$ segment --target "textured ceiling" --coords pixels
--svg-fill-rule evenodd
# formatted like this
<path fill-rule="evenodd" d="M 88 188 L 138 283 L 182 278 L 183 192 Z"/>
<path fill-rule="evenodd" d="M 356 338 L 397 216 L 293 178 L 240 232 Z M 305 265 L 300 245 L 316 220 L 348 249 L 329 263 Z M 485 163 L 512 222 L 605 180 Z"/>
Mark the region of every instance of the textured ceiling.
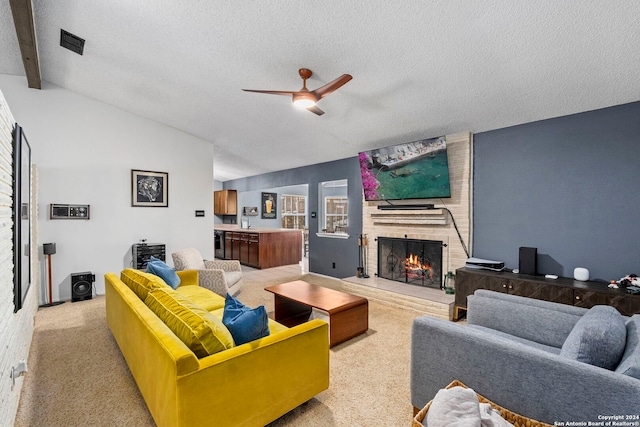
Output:
<path fill-rule="evenodd" d="M 123 0 L 97 1 L 69 0 L 33 0 L 41 73 L 45 81 L 163 123 L 215 144 L 215 178 L 220 181 L 355 156 L 361 150 L 463 131 L 477 132 L 640 100 L 640 3 L 636 0 L 529 1 L 407 0 L 396 1 L 280 0 L 247 1 Z M 312 90 L 348 72 L 353 80 L 321 101 L 318 106 L 327 113 L 321 116 L 295 109 L 287 97 L 242 92 L 241 89 L 299 90 L 303 84 L 296 71 L 303 66 L 315 72 L 307 84 Z M 8 0 L 0 1 L 0 74 L 24 75 Z M 86 39 L 83 57 L 59 46 L 60 28 Z"/>

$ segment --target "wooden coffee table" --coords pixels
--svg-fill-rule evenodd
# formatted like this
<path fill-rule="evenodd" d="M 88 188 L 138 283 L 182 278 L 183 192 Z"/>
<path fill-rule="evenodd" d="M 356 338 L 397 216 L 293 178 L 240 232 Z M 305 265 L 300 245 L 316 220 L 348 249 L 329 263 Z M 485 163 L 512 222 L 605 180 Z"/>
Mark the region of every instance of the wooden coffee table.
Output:
<path fill-rule="evenodd" d="M 299 280 L 282 284 L 266 287 L 265 290 L 273 293 L 275 300 L 275 320 L 285 326 L 290 327 L 303 323 L 309 320 L 313 308 L 326 312 L 329 317 L 330 347 L 336 345 L 367 331 L 368 327 L 368 299 L 327 288 L 310 284 L 304 281 Z"/>

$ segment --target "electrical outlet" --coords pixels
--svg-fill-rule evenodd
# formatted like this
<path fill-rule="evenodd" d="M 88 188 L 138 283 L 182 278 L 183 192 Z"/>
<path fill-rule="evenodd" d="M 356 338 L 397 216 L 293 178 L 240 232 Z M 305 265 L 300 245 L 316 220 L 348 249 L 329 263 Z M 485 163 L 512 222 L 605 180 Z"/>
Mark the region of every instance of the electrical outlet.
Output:
<path fill-rule="evenodd" d="M 23 375 L 27 372 L 28 372 L 27 364 L 26 360 L 22 359 L 17 365 L 17 366 L 11 368 L 11 371 L 10 376 L 12 380 L 12 384 L 11 389 L 13 391 L 15 384 L 15 379 Z"/>
<path fill-rule="evenodd" d="M 22 359 L 18 364 L 16 368 L 19 374 L 28 372 L 27 364 L 26 360 Z"/>

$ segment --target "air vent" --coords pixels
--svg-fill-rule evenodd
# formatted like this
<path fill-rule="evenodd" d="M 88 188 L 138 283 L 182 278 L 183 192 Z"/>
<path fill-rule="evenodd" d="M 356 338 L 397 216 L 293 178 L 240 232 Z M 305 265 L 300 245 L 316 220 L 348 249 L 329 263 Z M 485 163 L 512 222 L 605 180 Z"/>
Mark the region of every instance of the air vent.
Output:
<path fill-rule="evenodd" d="M 61 33 L 60 44 L 61 46 L 81 55 L 83 55 L 83 51 L 85 40 L 70 33 L 66 31 L 61 29 Z"/>

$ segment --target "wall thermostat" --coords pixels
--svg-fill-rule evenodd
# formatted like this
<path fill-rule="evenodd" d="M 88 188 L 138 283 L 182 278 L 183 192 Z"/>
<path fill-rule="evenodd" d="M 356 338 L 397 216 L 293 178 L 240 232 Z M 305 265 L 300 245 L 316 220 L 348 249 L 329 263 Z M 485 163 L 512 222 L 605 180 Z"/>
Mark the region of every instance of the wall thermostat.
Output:
<path fill-rule="evenodd" d="M 50 219 L 81 219 L 88 220 L 90 217 L 90 205 L 70 204 L 50 204 Z"/>

